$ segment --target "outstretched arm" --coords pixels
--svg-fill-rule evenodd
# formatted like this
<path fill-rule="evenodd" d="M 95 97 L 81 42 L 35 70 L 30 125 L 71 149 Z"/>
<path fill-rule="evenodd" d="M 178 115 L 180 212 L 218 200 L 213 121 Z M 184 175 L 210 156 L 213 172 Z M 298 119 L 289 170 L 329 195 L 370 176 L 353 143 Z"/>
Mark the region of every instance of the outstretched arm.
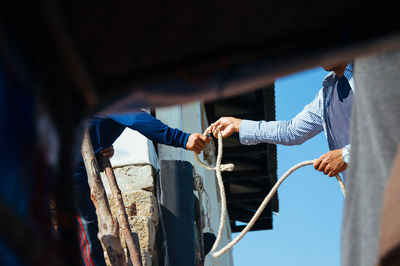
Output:
<path fill-rule="evenodd" d="M 162 122 L 149 114 L 145 112 L 137 112 L 139 113 L 131 114 L 111 115 L 110 118 L 134 130 L 136 130 L 151 140 L 159 143 L 171 146 L 184 148 L 198 153 L 204 148 L 205 144 L 211 140 L 205 136 L 198 133 L 194 133 L 190 134 L 184 132 L 176 128 L 172 128 Z"/>
<path fill-rule="evenodd" d="M 302 143 L 323 131 L 323 125 L 322 112 L 323 108 L 322 103 L 322 91 L 320 91 L 314 100 L 292 119 L 287 121 L 257 121 L 243 120 L 231 117 L 223 117 L 211 125 L 211 132 L 216 136 L 216 130 L 219 129 L 224 137 L 226 137 L 234 133 L 239 133 L 239 137 L 242 144 L 252 145 L 264 142 L 275 144 L 292 145 L 297 145 Z"/>

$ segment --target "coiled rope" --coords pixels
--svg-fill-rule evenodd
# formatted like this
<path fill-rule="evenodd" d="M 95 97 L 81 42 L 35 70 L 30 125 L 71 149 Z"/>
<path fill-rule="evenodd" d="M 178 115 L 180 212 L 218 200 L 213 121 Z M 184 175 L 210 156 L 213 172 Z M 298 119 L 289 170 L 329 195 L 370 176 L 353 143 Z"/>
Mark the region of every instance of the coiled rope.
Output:
<path fill-rule="evenodd" d="M 215 170 L 217 178 L 220 191 L 221 203 L 221 208 L 220 223 L 217 237 L 215 242 L 212 248 L 212 255 L 215 257 L 219 257 L 223 254 L 229 250 L 241 240 L 244 236 L 252 227 L 255 223 L 273 196 L 276 192 L 283 181 L 291 174 L 296 170 L 304 166 L 314 164 L 314 160 L 305 161 L 297 164 L 292 167 L 281 177 L 279 179 L 265 198 L 255 213 L 250 221 L 237 237 L 234 239 L 224 247 L 217 251 L 216 250 L 219 245 L 221 239 L 225 221 L 226 217 L 226 198 L 224 186 L 221 171 L 233 171 L 235 165 L 231 164 L 221 164 L 223 149 L 222 136 L 220 132 L 221 131 L 217 131 L 218 137 L 218 151 L 216 163 L 215 167 L 207 165 L 200 161 L 197 154 L 195 152 L 195 158 L 198 163 L 203 167 L 208 170 Z M 335 175 L 336 178 L 339 184 L 343 194 L 345 197 L 345 186 L 342 180 L 339 175 Z M 208 135 L 210 132 L 210 127 L 205 130 L 204 135 Z"/>

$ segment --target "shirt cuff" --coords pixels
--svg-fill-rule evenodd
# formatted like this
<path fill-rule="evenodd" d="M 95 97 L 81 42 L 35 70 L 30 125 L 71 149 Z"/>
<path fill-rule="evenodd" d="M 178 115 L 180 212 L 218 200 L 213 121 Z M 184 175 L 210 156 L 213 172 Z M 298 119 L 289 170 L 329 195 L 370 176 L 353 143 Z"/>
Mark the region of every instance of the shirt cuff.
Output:
<path fill-rule="evenodd" d="M 255 132 L 259 125 L 259 121 L 246 120 L 242 120 L 241 125 L 240 123 L 239 135 L 240 143 L 246 145 L 252 145 L 257 144 L 260 142 L 256 140 L 256 136 Z"/>
<path fill-rule="evenodd" d="M 349 144 L 345 146 L 342 149 L 342 161 L 346 163 L 347 164 L 351 163 L 350 162 L 351 156 L 351 145 Z"/>

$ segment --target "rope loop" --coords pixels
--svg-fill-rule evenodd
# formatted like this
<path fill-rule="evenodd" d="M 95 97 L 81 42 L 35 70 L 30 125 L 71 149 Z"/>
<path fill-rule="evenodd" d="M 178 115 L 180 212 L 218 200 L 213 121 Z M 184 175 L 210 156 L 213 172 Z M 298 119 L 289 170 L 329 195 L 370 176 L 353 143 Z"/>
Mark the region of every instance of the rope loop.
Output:
<path fill-rule="evenodd" d="M 215 166 L 211 166 L 204 163 L 199 159 L 198 154 L 195 153 L 195 158 L 198 163 L 204 168 L 208 170 L 215 171 L 221 171 L 219 172 L 228 171 L 233 171 L 234 169 L 234 164 L 230 163 L 226 164 L 221 164 L 222 156 L 223 145 L 222 140 L 222 136 L 219 130 L 218 133 L 218 148 L 217 161 Z M 203 135 L 208 135 L 210 132 L 210 127 L 204 131 Z"/>
<path fill-rule="evenodd" d="M 216 163 L 215 167 L 207 165 L 200 161 L 197 154 L 195 152 L 195 159 L 200 165 L 206 169 L 211 170 L 215 170 L 217 178 L 220 191 L 221 203 L 221 208 L 220 223 L 217 237 L 215 242 L 211 250 L 213 257 L 219 257 L 228 251 L 241 240 L 244 236 L 253 226 L 273 196 L 276 192 L 283 181 L 296 170 L 304 166 L 314 164 L 314 160 L 306 161 L 297 164 L 291 168 L 282 176 L 279 179 L 265 198 L 249 222 L 239 235 L 224 247 L 217 251 L 216 250 L 221 240 L 225 222 L 226 216 L 226 198 L 224 186 L 221 173 L 223 171 L 233 171 L 234 165 L 232 164 L 221 164 L 223 147 L 222 140 L 222 136 L 220 132 L 221 131 L 217 131 L 218 135 L 218 151 Z M 336 177 L 342 191 L 344 198 L 345 196 L 345 186 L 342 180 L 338 174 Z M 210 130 L 209 126 L 202 135 L 208 135 Z"/>

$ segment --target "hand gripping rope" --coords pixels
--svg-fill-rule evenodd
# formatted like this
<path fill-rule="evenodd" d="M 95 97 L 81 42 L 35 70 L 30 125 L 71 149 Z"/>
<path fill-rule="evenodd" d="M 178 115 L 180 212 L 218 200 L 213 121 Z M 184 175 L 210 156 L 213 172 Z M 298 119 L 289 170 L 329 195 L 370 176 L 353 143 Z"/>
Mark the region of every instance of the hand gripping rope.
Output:
<path fill-rule="evenodd" d="M 215 257 L 219 257 L 223 254 L 229 250 L 241 240 L 244 236 L 252 227 L 255 223 L 266 206 L 276 192 L 283 181 L 291 174 L 296 170 L 304 166 L 309 165 L 313 165 L 314 161 L 313 160 L 307 161 L 302 162 L 295 165 L 291 168 L 279 179 L 265 198 L 255 213 L 250 221 L 237 237 L 234 239 L 224 247 L 217 251 L 216 250 L 219 245 L 221 239 L 225 221 L 226 217 L 226 197 L 221 172 L 224 171 L 233 171 L 234 165 L 232 164 L 221 164 L 223 149 L 222 136 L 220 132 L 221 131 L 217 131 L 218 135 L 218 151 L 216 163 L 215 167 L 209 166 L 200 161 L 197 154 L 195 152 L 195 158 L 198 163 L 203 167 L 208 170 L 215 170 L 217 178 L 220 191 L 221 203 L 221 210 L 220 223 L 217 237 L 215 242 L 212 248 L 212 255 Z M 336 178 L 339 183 L 341 189 L 344 196 L 345 196 L 345 186 L 342 180 L 339 175 L 336 175 Z M 208 135 L 211 128 L 207 128 L 203 134 L 204 135 Z"/>

